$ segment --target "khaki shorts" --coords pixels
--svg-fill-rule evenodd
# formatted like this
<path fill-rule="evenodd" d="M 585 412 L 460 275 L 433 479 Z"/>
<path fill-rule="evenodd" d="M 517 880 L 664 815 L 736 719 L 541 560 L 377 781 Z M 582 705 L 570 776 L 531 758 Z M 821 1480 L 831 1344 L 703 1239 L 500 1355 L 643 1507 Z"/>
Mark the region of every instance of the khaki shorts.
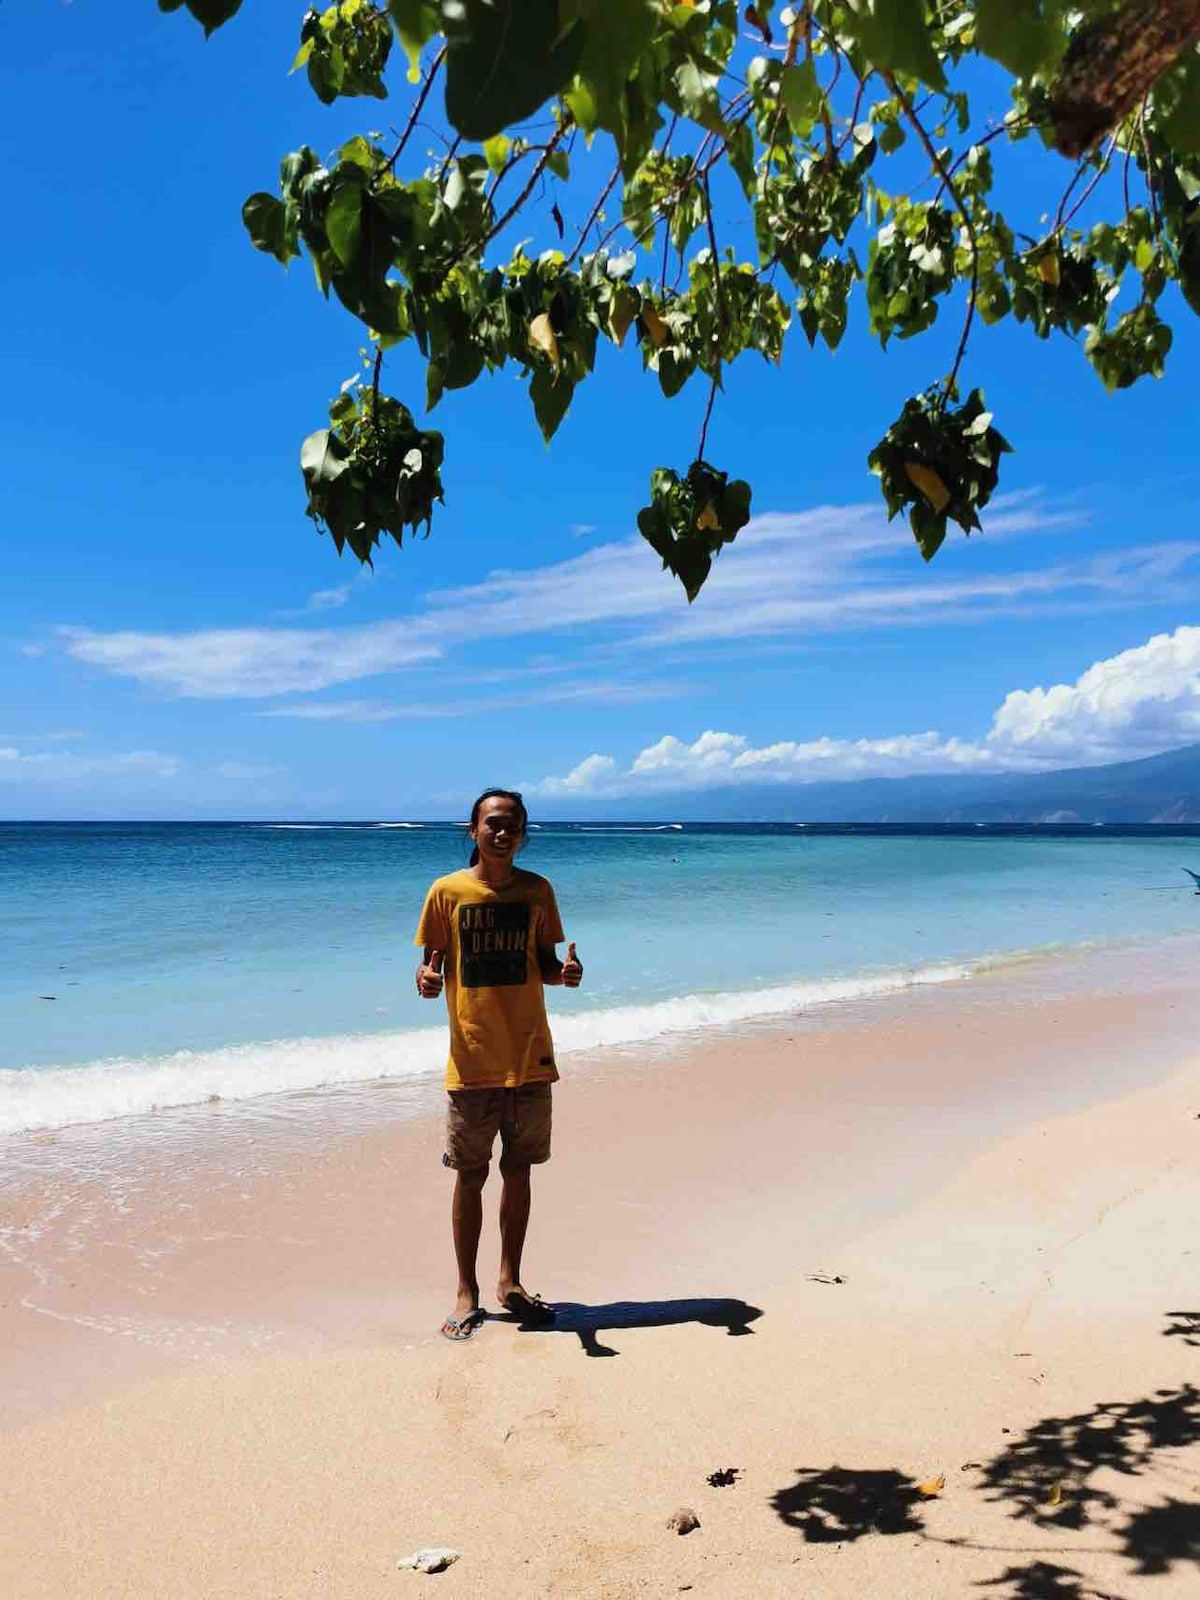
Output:
<path fill-rule="evenodd" d="M 517 1089 L 469 1089 L 448 1091 L 446 1146 L 442 1164 L 459 1171 L 488 1165 L 497 1133 L 501 1136 L 501 1157 L 517 1165 L 545 1163 L 551 1152 L 552 1086 L 549 1082 L 526 1085 Z"/>

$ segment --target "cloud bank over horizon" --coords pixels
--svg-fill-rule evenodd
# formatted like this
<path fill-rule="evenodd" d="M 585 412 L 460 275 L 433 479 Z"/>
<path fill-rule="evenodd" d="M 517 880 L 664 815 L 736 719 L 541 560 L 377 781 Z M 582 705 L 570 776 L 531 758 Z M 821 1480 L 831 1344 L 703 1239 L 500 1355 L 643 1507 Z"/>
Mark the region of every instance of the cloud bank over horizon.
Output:
<path fill-rule="evenodd" d="M 690 743 L 669 733 L 642 749 L 626 768 L 611 755 L 593 751 L 566 774 L 525 783 L 527 792 L 542 799 L 600 799 L 686 792 L 754 783 L 803 783 L 970 772 L 1031 772 L 1100 765 L 1152 755 L 1200 740 L 1200 627 L 1184 626 L 1089 666 L 1074 682 L 1009 691 L 982 739 L 943 738 L 935 729 L 880 738 L 784 740 L 756 748 L 741 734 L 708 730 Z"/>

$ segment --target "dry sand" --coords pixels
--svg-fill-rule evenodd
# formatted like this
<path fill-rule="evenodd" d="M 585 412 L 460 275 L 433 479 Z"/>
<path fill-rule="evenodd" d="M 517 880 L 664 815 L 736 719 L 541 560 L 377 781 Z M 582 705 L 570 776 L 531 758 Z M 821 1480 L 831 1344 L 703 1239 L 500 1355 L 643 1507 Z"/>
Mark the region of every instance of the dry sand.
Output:
<path fill-rule="evenodd" d="M 118 1208 L 102 1153 L 65 1187 L 42 1150 L 19 1200 L 46 1225 L 0 1272 L 4 1474 L 0 1475 L 0 1593 L 12 1599 L 374 1597 L 434 1592 L 461 1596 L 769 1596 L 1109 1600 L 1200 1595 L 1200 1067 L 1190 1046 L 1200 1006 L 1190 989 L 1049 997 L 998 979 L 654 1056 L 616 1055 L 575 1068 L 559 1093 L 555 1161 L 537 1177 L 526 1281 L 564 1304 L 559 1328 L 535 1333 L 494 1317 L 466 1347 L 432 1334 L 447 1304 L 446 1185 L 433 1118 L 317 1136 L 318 1118 L 276 1126 L 208 1114 L 206 1139 L 144 1143 Z M 431 1543 L 458 1547 L 462 1560 L 436 1578 L 395 1570 L 398 1557 Z M 677 1506 L 693 1507 L 701 1526 L 683 1538 L 665 1526 Z M 482 1270 L 496 1270 L 490 1210 Z"/>

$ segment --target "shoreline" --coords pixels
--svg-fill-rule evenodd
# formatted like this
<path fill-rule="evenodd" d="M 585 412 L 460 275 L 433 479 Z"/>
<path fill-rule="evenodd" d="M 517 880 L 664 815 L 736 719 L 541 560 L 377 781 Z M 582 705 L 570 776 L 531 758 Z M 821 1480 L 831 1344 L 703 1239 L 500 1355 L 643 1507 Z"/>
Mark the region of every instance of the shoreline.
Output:
<path fill-rule="evenodd" d="M 136 1170 L 96 1132 L 49 1137 L 24 1193 L 44 1211 L 24 1258 L 11 1247 L 22 1217 L 11 1211 L 0 1266 L 0 1348 L 8 1474 L 0 1488 L 0 1582 L 16 1599 L 276 1594 L 370 1600 L 409 1582 L 394 1562 L 422 1544 L 448 1543 L 465 1555 L 440 1581 L 449 1594 L 627 1597 L 651 1593 L 959 1597 L 984 1584 L 1002 1600 L 1047 1593 L 1172 1597 L 1193 1593 L 1200 1554 L 1200 1281 L 1191 1220 L 1200 1201 L 1200 1070 L 1194 1045 L 1200 997 L 1173 973 L 1124 974 L 1125 993 L 1048 984 L 1039 967 L 658 1050 L 612 1051 L 580 1063 L 560 1087 L 555 1159 L 535 1177 L 530 1283 L 565 1307 L 560 1328 L 536 1335 L 494 1316 L 467 1349 L 436 1338 L 452 1277 L 438 1114 L 331 1122 L 318 1094 L 232 1118 L 226 1106 L 144 1120 Z M 481 1281 L 495 1268 L 494 1182 L 487 1190 Z M 696 1508 L 702 1528 L 681 1540 L 664 1526 L 676 1504 Z"/>
<path fill-rule="evenodd" d="M 65 1063 L 0 1069 L 0 1154 L 10 1140 L 223 1103 L 250 1103 L 315 1093 L 366 1092 L 381 1084 L 409 1090 L 422 1102 L 431 1083 L 441 1084 L 446 1038 L 443 1017 L 423 1028 L 252 1040 L 143 1056 L 109 1056 Z M 1126 962 L 1186 973 L 1200 949 L 1196 934 L 1176 934 L 1165 937 L 1134 937 L 1077 945 L 1031 946 L 808 977 L 754 983 L 748 990 L 692 991 L 629 1005 L 598 1005 L 553 1012 L 551 1020 L 560 1058 L 587 1062 L 602 1054 L 630 1049 L 688 1049 L 712 1038 L 790 1026 L 797 1017 L 841 1018 L 857 1007 L 924 989 L 967 984 L 1006 974 L 1041 970 L 1061 987 L 1122 985 Z M 247 1081 L 267 1086 L 244 1092 Z M 298 1056 L 307 1063 L 295 1077 Z"/>
<path fill-rule="evenodd" d="M 1139 1090 L 1189 1056 L 1200 1024 L 1200 1001 L 1183 982 L 1193 941 L 1173 967 L 1129 967 L 1126 950 L 998 966 L 960 982 L 890 992 L 783 1018 L 771 1016 L 569 1057 L 556 1092 L 555 1158 L 536 1174 L 530 1260 L 544 1256 L 548 1298 L 587 1297 L 604 1278 L 652 1300 L 663 1289 L 683 1293 L 696 1275 L 736 1271 L 745 1238 L 760 1232 L 764 1218 L 802 1209 L 804 1228 L 795 1241 L 819 1271 L 846 1241 L 904 1211 L 988 1144 L 1017 1130 Z M 446 1215 L 450 1187 L 440 1163 L 444 1099 L 440 1079 L 381 1081 L 176 1109 L 109 1122 L 4 1136 L 5 1172 L 0 1197 L 0 1429 L 52 1405 L 172 1367 L 266 1350 L 323 1348 L 373 1334 L 417 1345 L 438 1329 L 451 1279 Z M 588 1241 L 589 1275 L 574 1267 L 564 1238 L 572 1220 Z M 491 1216 L 499 1183 L 494 1173 L 484 1200 Z M 704 1238 L 702 1252 L 679 1242 L 690 1231 Z M 495 1248 L 487 1226 L 480 1261 Z"/>

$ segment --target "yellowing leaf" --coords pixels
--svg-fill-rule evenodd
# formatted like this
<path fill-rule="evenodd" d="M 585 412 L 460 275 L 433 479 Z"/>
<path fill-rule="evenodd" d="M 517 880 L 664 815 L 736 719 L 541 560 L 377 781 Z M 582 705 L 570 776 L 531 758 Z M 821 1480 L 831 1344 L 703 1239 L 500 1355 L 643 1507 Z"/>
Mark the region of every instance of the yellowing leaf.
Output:
<path fill-rule="evenodd" d="M 1041 257 L 1038 263 L 1038 274 L 1043 283 L 1056 288 L 1060 282 L 1060 265 L 1057 252 L 1053 251 Z"/>
<path fill-rule="evenodd" d="M 614 291 L 609 310 L 609 330 L 614 340 L 619 346 L 623 344 L 624 339 L 638 307 L 638 296 L 634 290 L 622 286 Z"/>
<path fill-rule="evenodd" d="M 696 529 L 714 531 L 720 528 L 719 517 L 714 502 L 710 500 L 704 506 L 696 520 Z"/>
<path fill-rule="evenodd" d="M 940 475 L 933 469 L 917 462 L 904 462 L 904 471 L 910 481 L 936 511 L 942 512 L 950 502 L 951 495 Z"/>
<path fill-rule="evenodd" d="M 916 1485 L 916 1492 L 923 1497 L 930 1498 L 938 1496 L 945 1488 L 945 1474 L 940 1474 L 935 1477 L 927 1480 Z"/>
<path fill-rule="evenodd" d="M 1054 1508 L 1058 1508 L 1062 1506 L 1064 1502 L 1063 1485 L 1061 1480 L 1056 1482 L 1051 1490 L 1046 1502 L 1047 1507 Z"/>
<path fill-rule="evenodd" d="M 548 356 L 557 372 L 559 361 L 557 339 L 548 314 L 544 312 L 533 318 L 528 329 L 530 344 Z"/>
<path fill-rule="evenodd" d="M 648 300 L 642 304 L 640 312 L 642 322 L 651 341 L 656 348 L 661 348 L 669 341 L 670 332 L 655 308 Z"/>

